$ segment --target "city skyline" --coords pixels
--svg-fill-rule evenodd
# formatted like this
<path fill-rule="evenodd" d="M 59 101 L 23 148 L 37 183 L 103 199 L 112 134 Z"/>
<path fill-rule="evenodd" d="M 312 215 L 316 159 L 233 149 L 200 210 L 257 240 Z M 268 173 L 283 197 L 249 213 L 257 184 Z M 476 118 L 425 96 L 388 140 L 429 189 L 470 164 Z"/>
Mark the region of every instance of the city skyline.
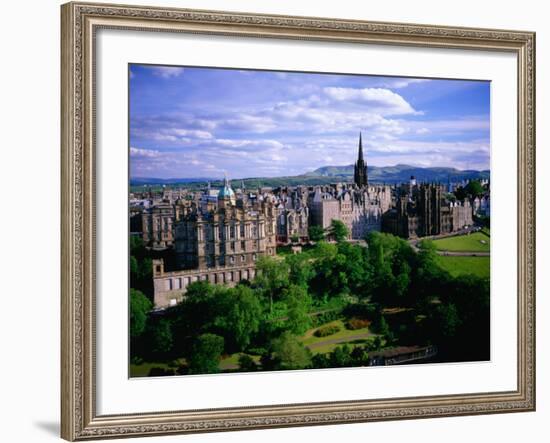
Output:
<path fill-rule="evenodd" d="M 356 155 L 358 135 L 362 132 L 367 164 L 371 166 L 388 166 L 403 164 L 419 167 L 453 167 L 457 169 L 488 170 L 490 163 L 490 82 L 370 76 L 322 74 L 141 65 L 131 65 L 129 69 L 130 85 L 130 177 L 182 178 L 217 177 L 228 173 L 232 179 L 300 175 L 323 166 L 342 166 L 352 164 Z"/>

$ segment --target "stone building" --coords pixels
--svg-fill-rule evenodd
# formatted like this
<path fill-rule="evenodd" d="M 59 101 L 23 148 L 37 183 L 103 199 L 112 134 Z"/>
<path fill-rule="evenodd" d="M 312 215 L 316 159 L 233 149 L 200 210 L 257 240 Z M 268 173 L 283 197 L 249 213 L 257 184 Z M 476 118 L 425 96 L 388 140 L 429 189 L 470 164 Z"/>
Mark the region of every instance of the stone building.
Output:
<path fill-rule="evenodd" d="M 347 227 L 352 239 L 363 239 L 368 232 L 375 230 L 381 230 L 382 215 L 390 209 L 392 201 L 391 187 L 386 185 L 368 185 L 367 168 L 363 154 L 361 134 L 359 140 L 358 158 L 354 168 L 354 184 L 336 184 L 328 186 L 316 186 L 310 197 L 309 203 L 311 224 L 321 226 L 324 230 L 329 227 L 333 219 L 342 221 Z"/>
<path fill-rule="evenodd" d="M 165 272 L 163 260 L 157 260 L 153 262 L 154 298 L 156 307 L 165 307 L 175 304 L 181 300 L 188 284 L 202 280 L 214 283 L 236 284 L 240 280 L 254 278 L 256 262 L 261 255 L 276 255 L 276 210 L 272 200 L 261 196 L 249 200 L 244 194 L 238 199 L 226 178 L 223 186 L 220 190 L 216 201 L 208 200 L 205 207 L 194 202 L 184 208 L 181 218 L 177 223 L 175 231 L 175 253 L 179 271 Z"/>
<path fill-rule="evenodd" d="M 282 244 L 286 244 L 296 238 L 301 242 L 307 241 L 309 237 L 308 231 L 309 223 L 309 208 L 306 206 L 296 209 L 290 208 L 285 208 L 284 206 L 277 209 L 277 243 Z"/>
<path fill-rule="evenodd" d="M 408 185 L 403 185 L 395 189 L 395 203 L 392 209 L 383 215 L 382 230 L 404 238 L 411 238 L 439 235 L 457 231 L 473 224 L 473 209 L 468 200 L 461 202 L 453 202 L 445 197 L 444 186 L 437 184 L 420 184 L 412 183 Z"/>
<path fill-rule="evenodd" d="M 164 249 L 170 247 L 174 244 L 174 226 L 176 215 L 175 207 L 171 202 L 163 201 L 147 208 L 144 208 L 141 214 L 142 220 L 141 225 L 143 242 L 148 247 L 155 249 Z"/>
<path fill-rule="evenodd" d="M 272 191 L 271 195 L 276 204 L 277 222 L 276 221 L 277 237 L 277 243 L 282 245 L 287 244 L 291 241 L 296 238 L 301 242 L 306 242 L 309 238 L 308 227 L 309 229 L 309 208 L 307 205 L 307 199 L 309 192 L 308 188 L 303 186 L 298 186 L 293 188 L 287 187 L 277 188 Z"/>
<path fill-rule="evenodd" d="M 480 197 L 476 197 L 472 202 L 473 208 L 476 215 L 490 216 L 490 198 L 489 194 L 485 194 Z"/>

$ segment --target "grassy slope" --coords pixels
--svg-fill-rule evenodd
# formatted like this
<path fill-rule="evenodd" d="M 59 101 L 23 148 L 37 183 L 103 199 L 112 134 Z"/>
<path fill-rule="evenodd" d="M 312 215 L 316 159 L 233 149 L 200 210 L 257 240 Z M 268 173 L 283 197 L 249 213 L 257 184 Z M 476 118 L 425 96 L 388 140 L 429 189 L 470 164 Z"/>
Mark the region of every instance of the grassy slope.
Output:
<path fill-rule="evenodd" d="M 488 278 L 490 275 L 490 257 L 464 257 L 442 256 L 438 256 L 438 261 L 441 267 L 448 271 L 453 276 L 468 274 L 472 274 L 481 277 Z"/>
<path fill-rule="evenodd" d="M 462 251 L 473 252 L 490 252 L 490 239 L 486 234 L 479 232 L 470 234 L 452 237 L 432 241 L 438 250 L 458 252 Z"/>

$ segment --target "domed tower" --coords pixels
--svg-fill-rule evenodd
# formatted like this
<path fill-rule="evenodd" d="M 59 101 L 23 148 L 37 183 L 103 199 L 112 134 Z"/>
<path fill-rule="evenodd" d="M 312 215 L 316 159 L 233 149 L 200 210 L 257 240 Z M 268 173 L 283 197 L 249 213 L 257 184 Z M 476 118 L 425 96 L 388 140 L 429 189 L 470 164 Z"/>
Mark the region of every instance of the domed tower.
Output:
<path fill-rule="evenodd" d="M 235 194 L 231 186 L 229 181 L 225 175 L 224 180 L 224 186 L 220 190 L 218 194 L 218 204 L 220 208 L 228 206 L 234 206 L 236 203 L 236 199 Z"/>

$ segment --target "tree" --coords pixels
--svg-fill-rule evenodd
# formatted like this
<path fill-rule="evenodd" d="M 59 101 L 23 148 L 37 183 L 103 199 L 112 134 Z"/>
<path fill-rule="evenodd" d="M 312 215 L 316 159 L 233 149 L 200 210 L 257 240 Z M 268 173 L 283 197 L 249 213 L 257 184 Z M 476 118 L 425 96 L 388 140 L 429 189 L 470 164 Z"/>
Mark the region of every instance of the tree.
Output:
<path fill-rule="evenodd" d="M 153 306 L 149 299 L 140 291 L 132 288 L 130 290 L 130 335 L 133 337 L 137 337 L 141 335 L 145 329 L 147 321 L 147 315 Z"/>
<path fill-rule="evenodd" d="M 202 374 L 215 373 L 219 372 L 219 363 L 224 347 L 224 341 L 223 337 L 213 334 L 207 333 L 199 336 L 194 343 L 190 354 L 188 358 L 189 374 Z"/>
<path fill-rule="evenodd" d="M 241 354 L 238 361 L 239 363 L 239 368 L 243 371 L 251 372 L 257 370 L 257 366 L 253 359 L 247 354 Z"/>
<path fill-rule="evenodd" d="M 390 331 L 389 327 L 385 319 L 386 318 L 382 315 L 376 317 L 371 326 L 371 330 L 375 333 L 382 336 L 388 335 Z"/>
<path fill-rule="evenodd" d="M 269 300 L 270 312 L 273 310 L 273 301 L 281 295 L 283 289 L 289 285 L 289 270 L 287 262 L 283 261 L 267 256 L 261 256 L 257 263 L 257 273 L 254 282 L 255 286 L 259 288 Z"/>
<path fill-rule="evenodd" d="M 139 278 L 139 264 L 135 256 L 130 256 L 130 276 L 131 282 L 137 282 Z"/>
<path fill-rule="evenodd" d="M 465 191 L 470 197 L 474 198 L 482 195 L 484 191 L 483 192 L 483 187 L 479 181 L 477 180 L 470 180 L 466 186 Z"/>
<path fill-rule="evenodd" d="M 307 287 L 310 281 L 314 274 L 310 260 L 308 254 L 293 254 L 285 257 L 285 261 L 288 267 L 289 271 L 289 283 L 301 286 Z"/>
<path fill-rule="evenodd" d="M 244 350 L 250 343 L 252 337 L 258 332 L 260 323 L 262 318 L 262 309 L 259 301 L 251 288 L 243 285 L 239 285 L 234 288 L 227 289 L 224 296 L 223 309 L 216 322 L 226 333 L 227 346 L 233 346 L 239 351 Z"/>
<path fill-rule="evenodd" d="M 337 244 L 338 254 L 338 258 L 337 262 L 340 268 L 339 272 L 343 272 L 346 276 L 347 286 L 351 294 L 361 297 L 366 296 L 366 287 L 371 277 L 372 270 L 368 261 L 368 249 L 358 245 L 354 245 L 347 242 Z"/>
<path fill-rule="evenodd" d="M 352 361 L 351 350 L 347 344 L 337 347 L 330 355 L 331 367 L 346 367 L 352 365 Z"/>
<path fill-rule="evenodd" d="M 444 339 L 451 339 L 455 337 L 460 326 L 461 321 L 458 314 L 458 311 L 455 305 L 451 303 L 447 305 L 444 304 L 437 307 L 435 311 L 436 322 L 437 322 L 439 332 Z"/>
<path fill-rule="evenodd" d="M 323 228 L 321 226 L 317 225 L 312 225 L 308 227 L 308 232 L 309 238 L 310 240 L 315 242 L 323 240 L 325 237 L 325 232 Z"/>
<path fill-rule="evenodd" d="M 137 257 L 137 258 L 141 258 L 146 254 L 146 250 L 145 246 L 141 237 L 133 235 L 132 234 L 129 238 L 130 251 L 131 255 Z"/>
<path fill-rule="evenodd" d="M 347 227 L 343 222 L 339 220 L 333 219 L 331 222 L 330 231 L 330 235 L 334 237 L 335 241 L 339 243 L 344 241 L 348 239 L 349 235 L 349 231 Z"/>
<path fill-rule="evenodd" d="M 308 314 L 312 301 L 307 291 L 303 286 L 292 285 L 288 288 L 284 290 L 283 297 L 283 302 L 286 303 L 288 309 L 287 322 L 286 322 L 288 330 L 297 335 L 303 334 L 311 325 L 311 319 Z"/>
<path fill-rule="evenodd" d="M 176 320 L 178 332 L 178 336 L 182 335 L 184 336 L 189 335 L 196 336 L 206 332 L 212 332 L 216 327 L 216 322 L 219 314 L 222 310 L 221 304 L 223 297 L 217 295 L 226 290 L 224 287 L 213 285 L 205 281 L 191 283 L 187 288 L 186 297 L 181 303 L 172 309 Z"/>
<path fill-rule="evenodd" d="M 410 245 L 404 240 L 394 235 L 375 232 L 371 232 L 367 237 L 367 241 L 369 252 L 369 261 L 371 266 L 372 274 L 371 282 L 369 288 L 373 300 L 384 305 L 398 304 L 402 305 L 408 303 L 409 289 L 411 281 L 411 273 L 416 261 L 416 255 Z"/>
<path fill-rule="evenodd" d="M 311 363 L 311 353 L 298 339 L 286 330 L 280 337 L 272 341 L 272 347 L 273 353 L 272 358 L 277 369 L 302 369 L 308 367 Z"/>
<path fill-rule="evenodd" d="M 150 331 L 147 332 L 150 339 L 150 350 L 154 356 L 164 356 L 172 350 L 173 338 L 171 323 L 169 320 L 163 318 L 155 322 L 150 325 Z"/>
<path fill-rule="evenodd" d="M 467 198 L 467 194 L 468 195 L 464 187 L 460 186 L 455 189 L 454 193 L 456 197 L 456 199 L 460 201 L 464 201 L 465 198 Z"/>

